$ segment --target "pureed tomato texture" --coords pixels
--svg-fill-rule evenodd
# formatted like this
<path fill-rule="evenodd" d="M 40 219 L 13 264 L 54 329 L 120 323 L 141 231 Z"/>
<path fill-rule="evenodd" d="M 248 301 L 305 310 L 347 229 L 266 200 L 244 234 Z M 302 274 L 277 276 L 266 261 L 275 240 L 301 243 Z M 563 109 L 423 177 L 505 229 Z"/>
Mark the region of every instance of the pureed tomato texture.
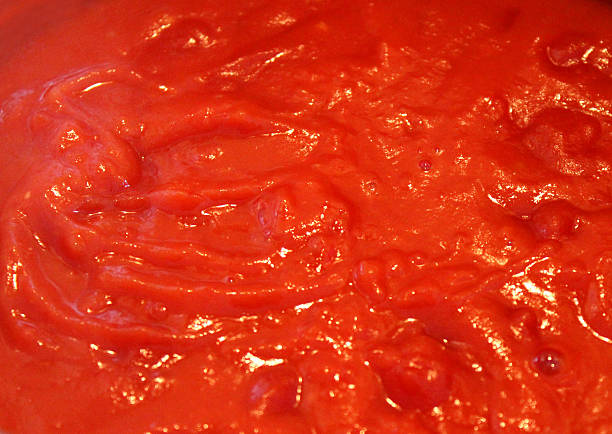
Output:
<path fill-rule="evenodd" d="M 65 1 L 53 3 L 23 2 L 5 8 L 0 123 L 0 264 L 4 273 L 0 294 L 0 427 L 11 433 L 82 432 L 345 433 L 612 432 L 612 5 L 596 1 L 259 1 Z"/>

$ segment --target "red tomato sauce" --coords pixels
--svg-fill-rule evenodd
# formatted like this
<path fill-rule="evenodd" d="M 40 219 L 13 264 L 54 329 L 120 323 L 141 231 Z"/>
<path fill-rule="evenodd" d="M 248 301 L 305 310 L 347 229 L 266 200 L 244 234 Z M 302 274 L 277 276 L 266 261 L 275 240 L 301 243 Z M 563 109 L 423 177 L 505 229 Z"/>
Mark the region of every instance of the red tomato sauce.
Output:
<path fill-rule="evenodd" d="M 231 1 L 32 1 L 0 7 L 0 262 L 4 275 L 0 289 L 0 427 L 10 433 L 175 433 L 611 433 L 612 428 L 612 5 L 604 1 L 389 1 L 377 0 Z"/>

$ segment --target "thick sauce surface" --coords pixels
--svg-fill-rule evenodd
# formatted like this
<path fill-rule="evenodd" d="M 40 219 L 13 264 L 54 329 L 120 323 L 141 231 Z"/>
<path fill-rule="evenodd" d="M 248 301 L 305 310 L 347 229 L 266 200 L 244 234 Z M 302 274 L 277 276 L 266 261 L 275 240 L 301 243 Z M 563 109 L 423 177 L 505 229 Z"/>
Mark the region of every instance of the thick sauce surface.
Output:
<path fill-rule="evenodd" d="M 0 290 L 0 428 L 16 433 L 78 432 L 347 433 L 612 433 L 612 5 L 595 1 L 324 1 L 62 1 L 54 9 L 34 1 L 17 2 L 0 13 L 0 199 L 0 265 L 4 274 Z"/>

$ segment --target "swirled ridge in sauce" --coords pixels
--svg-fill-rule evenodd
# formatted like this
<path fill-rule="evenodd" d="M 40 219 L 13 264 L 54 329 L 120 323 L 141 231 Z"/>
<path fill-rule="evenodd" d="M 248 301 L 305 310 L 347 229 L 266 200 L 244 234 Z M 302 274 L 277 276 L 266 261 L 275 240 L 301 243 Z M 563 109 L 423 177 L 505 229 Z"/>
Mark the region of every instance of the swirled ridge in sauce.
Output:
<path fill-rule="evenodd" d="M 471 2 L 305 1 L 171 2 L 61 1 L 32 27 L 37 1 L 0 9 L 5 64 L 0 68 L 0 265 L 4 273 L 0 293 L 0 425 L 7 432 L 416 433 L 612 433 L 612 228 L 612 6 L 596 0 Z"/>

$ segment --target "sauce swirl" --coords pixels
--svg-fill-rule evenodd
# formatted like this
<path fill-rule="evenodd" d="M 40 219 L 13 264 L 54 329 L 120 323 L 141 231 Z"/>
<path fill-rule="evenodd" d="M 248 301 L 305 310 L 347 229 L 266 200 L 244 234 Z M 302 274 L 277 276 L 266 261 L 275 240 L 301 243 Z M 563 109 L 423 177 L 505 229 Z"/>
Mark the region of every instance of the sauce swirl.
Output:
<path fill-rule="evenodd" d="M 0 67 L 0 264 L 4 275 L 0 297 L 0 425 L 9 432 L 28 432 L 394 433 L 461 432 L 602 433 L 611 431 L 612 277 L 612 72 L 612 7 L 594 0 L 473 2 L 301 1 L 177 2 L 63 1 L 34 32 L 26 27 L 37 1 L 0 9 L 0 26 L 15 32 L 14 42 L 0 42 L 10 63 Z M 14 45 L 29 40 L 21 53 Z"/>

